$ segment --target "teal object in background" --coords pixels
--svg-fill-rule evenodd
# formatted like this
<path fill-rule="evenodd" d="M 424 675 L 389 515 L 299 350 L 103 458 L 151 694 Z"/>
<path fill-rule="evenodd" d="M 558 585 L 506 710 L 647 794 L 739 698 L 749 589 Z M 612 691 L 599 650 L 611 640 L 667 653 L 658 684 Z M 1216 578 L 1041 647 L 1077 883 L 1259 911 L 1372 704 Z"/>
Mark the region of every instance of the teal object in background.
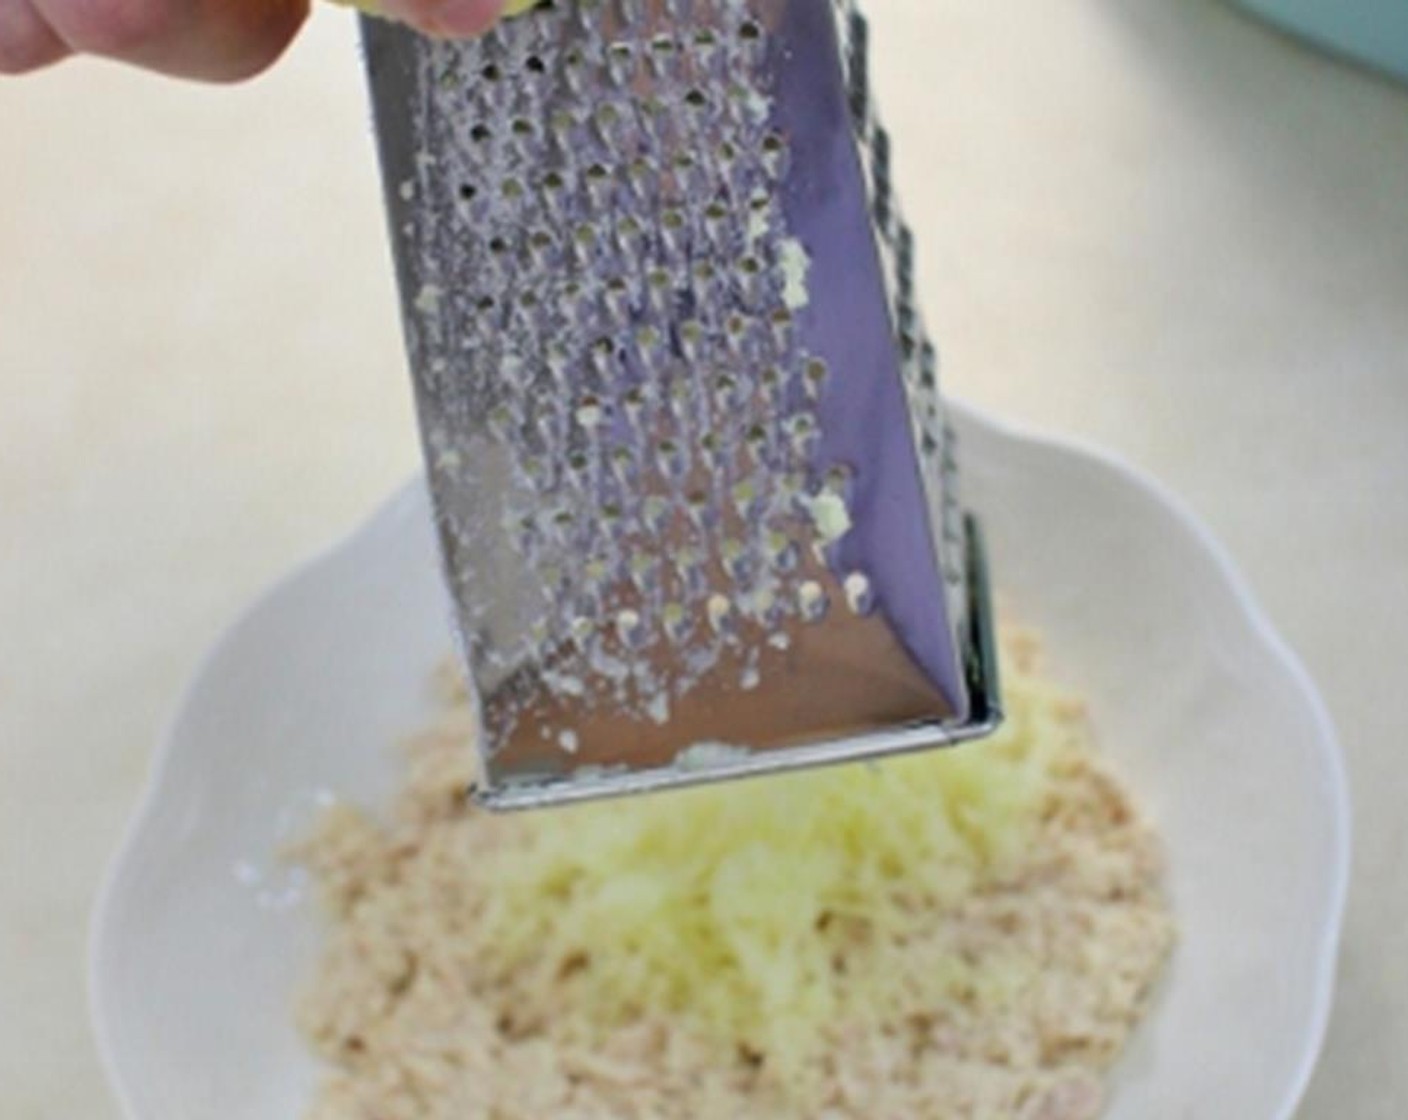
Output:
<path fill-rule="evenodd" d="M 1237 0 L 1246 8 L 1306 38 L 1389 73 L 1403 80 L 1408 80 L 1408 0 Z"/>

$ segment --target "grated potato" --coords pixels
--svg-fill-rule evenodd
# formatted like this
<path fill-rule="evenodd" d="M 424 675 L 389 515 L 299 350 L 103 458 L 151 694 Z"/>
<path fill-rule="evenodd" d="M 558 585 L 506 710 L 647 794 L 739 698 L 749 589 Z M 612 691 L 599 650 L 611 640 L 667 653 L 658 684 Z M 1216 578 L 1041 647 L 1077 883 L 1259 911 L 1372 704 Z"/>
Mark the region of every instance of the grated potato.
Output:
<path fill-rule="evenodd" d="M 408 782 L 388 822 L 342 806 L 294 854 L 316 872 L 330 916 L 328 947 L 297 1013 L 304 1032 L 331 1068 L 309 1120 L 788 1117 L 1088 1120 L 1102 1111 L 1102 1077 L 1142 1015 L 1173 940 L 1156 837 L 1095 753 L 1082 705 L 1045 679 L 1030 635 L 1003 634 L 1007 726 L 992 740 L 953 751 L 524 816 L 493 817 L 467 807 L 462 793 L 472 777 L 471 722 L 462 694 L 450 698 L 438 724 L 410 743 Z"/>

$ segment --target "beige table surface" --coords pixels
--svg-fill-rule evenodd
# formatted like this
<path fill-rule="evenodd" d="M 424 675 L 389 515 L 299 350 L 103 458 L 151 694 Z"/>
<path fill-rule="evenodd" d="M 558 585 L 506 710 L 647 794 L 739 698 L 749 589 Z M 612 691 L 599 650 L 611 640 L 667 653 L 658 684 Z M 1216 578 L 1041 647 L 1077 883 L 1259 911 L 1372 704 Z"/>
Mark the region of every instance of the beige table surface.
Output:
<path fill-rule="evenodd" d="M 1205 0 L 1071 0 L 1058 4 L 874 0 L 878 85 L 899 142 L 900 183 L 921 237 L 924 293 L 946 352 L 949 389 L 1005 414 L 1112 446 L 1171 482 L 1220 533 L 1322 686 L 1341 727 L 1359 804 L 1355 880 L 1338 1002 L 1325 1059 L 1302 1115 L 1309 1120 L 1396 1120 L 1408 1114 L 1408 678 L 1408 94 L 1307 52 Z M 141 786 L 155 741 L 195 658 L 260 587 L 355 522 L 415 465 L 415 444 L 352 27 L 339 13 L 322 13 L 278 72 L 245 89 L 213 91 L 160 83 L 94 63 L 0 85 L 0 1118 L 70 1120 L 114 1116 L 88 1034 L 84 989 L 85 922 L 95 888 Z"/>

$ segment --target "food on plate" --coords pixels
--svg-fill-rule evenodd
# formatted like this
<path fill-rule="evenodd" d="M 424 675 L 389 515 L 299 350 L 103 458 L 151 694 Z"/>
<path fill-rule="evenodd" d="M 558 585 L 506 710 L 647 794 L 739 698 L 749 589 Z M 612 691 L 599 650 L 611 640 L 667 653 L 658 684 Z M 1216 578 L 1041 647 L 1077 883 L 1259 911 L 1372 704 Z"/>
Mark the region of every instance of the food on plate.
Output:
<path fill-rule="evenodd" d="M 436 724 L 410 742 L 406 786 L 385 820 L 350 806 L 334 806 L 292 854 L 315 873 L 329 919 L 323 956 L 296 1010 L 300 1027 L 329 1067 L 308 1120 L 583 1120 L 936 1118 L 1090 1120 L 1104 1109 L 1104 1076 L 1146 1011 L 1174 940 L 1157 835 L 1096 749 L 1083 705 L 1047 678 L 1036 637 L 1009 629 L 1001 637 L 1008 722 L 995 738 L 959 749 L 523 816 L 493 817 L 468 805 L 473 721 L 463 692 L 449 692 Z"/>

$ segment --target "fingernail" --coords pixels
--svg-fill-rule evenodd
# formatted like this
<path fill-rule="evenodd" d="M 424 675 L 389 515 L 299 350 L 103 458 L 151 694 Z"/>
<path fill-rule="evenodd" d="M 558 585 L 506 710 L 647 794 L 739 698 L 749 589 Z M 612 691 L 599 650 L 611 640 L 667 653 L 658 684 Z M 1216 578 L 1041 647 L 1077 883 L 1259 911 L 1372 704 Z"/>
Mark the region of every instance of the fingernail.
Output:
<path fill-rule="evenodd" d="M 448 38 L 462 38 L 476 36 L 489 29 L 499 19 L 504 7 L 504 0 L 445 0 L 429 13 L 430 28 L 432 32 Z"/>

